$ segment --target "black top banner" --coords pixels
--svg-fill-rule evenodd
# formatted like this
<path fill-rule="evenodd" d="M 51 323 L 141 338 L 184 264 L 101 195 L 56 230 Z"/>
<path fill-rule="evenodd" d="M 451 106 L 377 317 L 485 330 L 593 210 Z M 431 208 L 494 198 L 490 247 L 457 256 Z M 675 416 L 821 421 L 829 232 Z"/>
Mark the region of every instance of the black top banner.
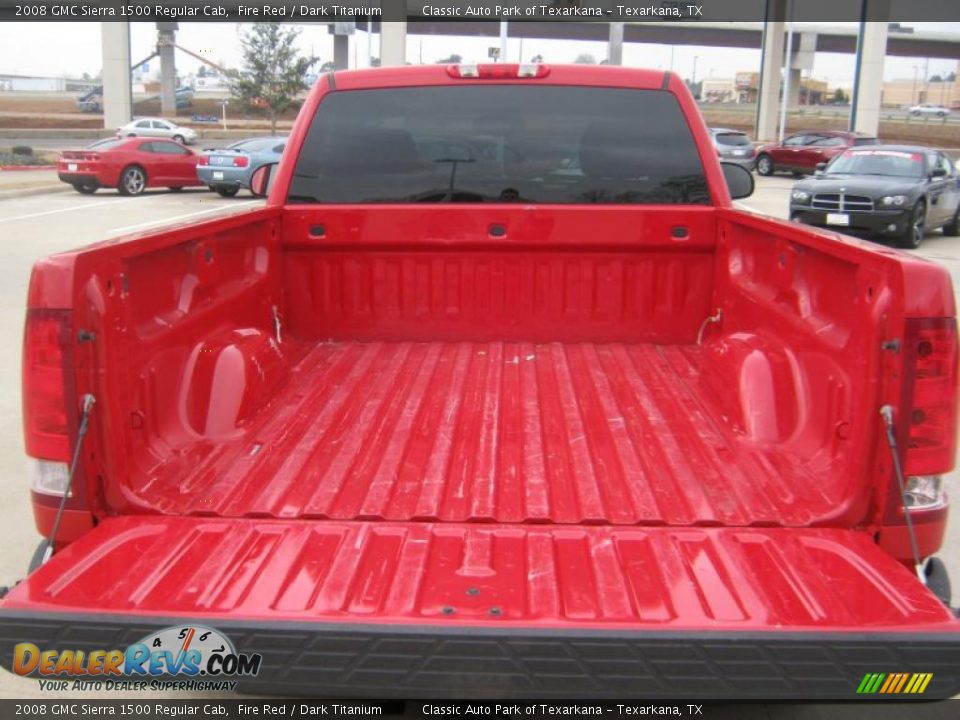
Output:
<path fill-rule="evenodd" d="M 483 0 L 258 0 L 88 0 L 81 2 L 66 0 L 0 0 L 0 21 L 215 21 L 287 22 L 424 21 L 480 21 L 503 20 L 515 22 L 690 22 L 755 22 L 767 19 L 806 22 L 873 21 L 895 23 L 960 21 L 960 0 L 502 0 L 498 2 Z M 910 32 L 894 25 L 895 32 Z"/>

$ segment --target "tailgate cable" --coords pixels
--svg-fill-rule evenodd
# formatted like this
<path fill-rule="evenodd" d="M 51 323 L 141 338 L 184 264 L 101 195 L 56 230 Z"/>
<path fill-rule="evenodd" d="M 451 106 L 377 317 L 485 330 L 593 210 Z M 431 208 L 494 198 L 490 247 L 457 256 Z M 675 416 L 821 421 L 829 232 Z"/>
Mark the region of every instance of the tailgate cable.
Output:
<path fill-rule="evenodd" d="M 707 317 L 702 323 L 697 334 L 697 344 L 698 346 L 702 345 L 703 338 L 709 324 L 714 323 L 719 323 L 722 319 L 722 310 L 718 307 L 713 315 Z"/>
<path fill-rule="evenodd" d="M 281 331 L 282 327 L 282 319 L 277 305 L 272 305 L 272 311 L 276 341 L 278 345 L 282 343 Z"/>
<path fill-rule="evenodd" d="M 55 539 L 57 535 L 76 472 L 84 439 L 87 433 L 89 422 L 89 418 L 96 400 L 94 395 L 87 393 L 83 397 L 82 413 L 78 430 L 76 443 L 68 474 L 66 487 L 55 518 L 49 537 L 46 541 L 48 545 L 43 554 L 41 564 L 46 563 L 54 553 Z"/>
<path fill-rule="evenodd" d="M 920 555 L 912 520 L 907 502 L 905 479 L 900 459 L 893 418 L 893 408 L 889 405 L 883 405 L 880 410 L 885 426 L 887 443 L 891 450 L 894 470 L 897 480 L 904 512 L 905 522 L 915 566 L 915 571 L 921 581 L 926 585 L 926 579 L 922 569 Z"/>

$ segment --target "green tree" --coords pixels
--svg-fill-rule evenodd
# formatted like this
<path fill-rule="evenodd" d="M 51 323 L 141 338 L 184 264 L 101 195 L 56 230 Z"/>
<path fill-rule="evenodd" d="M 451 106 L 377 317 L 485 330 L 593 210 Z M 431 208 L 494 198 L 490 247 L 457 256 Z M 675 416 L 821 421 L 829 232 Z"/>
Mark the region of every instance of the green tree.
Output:
<path fill-rule="evenodd" d="M 299 30 L 274 23 L 255 23 L 250 30 L 241 37 L 243 64 L 240 73 L 231 82 L 231 94 L 247 107 L 261 107 L 267 110 L 271 123 L 271 133 L 275 133 L 277 120 L 282 113 L 298 104 L 298 96 L 307 89 L 305 75 L 317 61 L 316 57 L 301 57 L 295 45 Z"/>
<path fill-rule="evenodd" d="M 595 56 L 589 53 L 581 53 L 574 58 L 574 63 L 579 64 L 598 64 Z"/>
<path fill-rule="evenodd" d="M 836 104 L 843 104 L 848 103 L 849 99 L 847 95 L 843 89 L 838 87 L 834 92 L 833 99 Z"/>
<path fill-rule="evenodd" d="M 331 61 L 325 61 L 320 67 L 320 72 L 330 72 L 335 70 L 335 64 Z"/>
<path fill-rule="evenodd" d="M 939 74 L 935 74 L 931 76 L 930 75 L 929 82 L 931 82 L 938 83 L 943 81 L 943 77 Z"/>

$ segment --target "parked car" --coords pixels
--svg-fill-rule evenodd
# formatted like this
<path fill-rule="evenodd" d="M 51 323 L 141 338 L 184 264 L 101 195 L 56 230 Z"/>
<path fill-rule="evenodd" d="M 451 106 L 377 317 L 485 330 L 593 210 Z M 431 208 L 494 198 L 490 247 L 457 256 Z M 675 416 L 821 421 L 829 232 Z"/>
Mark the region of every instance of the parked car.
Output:
<path fill-rule="evenodd" d="M 182 144 L 193 144 L 198 138 L 197 132 L 191 128 L 180 126 L 169 120 L 158 118 L 142 118 L 131 122 L 117 129 L 117 137 L 153 137 L 170 139 Z"/>
<path fill-rule="evenodd" d="M 82 112 L 94 112 L 98 113 L 102 111 L 103 93 L 103 88 L 101 86 L 92 89 L 77 98 L 77 107 Z"/>
<path fill-rule="evenodd" d="M 790 201 L 790 217 L 798 222 L 841 230 L 841 232 L 894 239 L 903 247 L 914 248 L 919 246 L 927 230 L 942 227 L 945 235 L 960 236 L 960 177 L 952 161 L 942 152 L 918 146 L 897 145 L 857 147 L 846 151 L 824 167 L 816 175 L 794 184 Z"/>
<path fill-rule="evenodd" d="M 951 113 L 951 109 L 945 106 L 930 104 L 920 104 L 909 107 L 908 112 L 912 115 L 916 116 L 929 115 L 940 117 L 945 117 Z"/>
<path fill-rule="evenodd" d="M 57 165 L 59 179 L 71 185 L 80 193 L 91 194 L 102 188 L 117 188 L 123 195 L 139 195 L 148 188 L 167 187 L 173 190 L 202 185 L 196 174 L 197 157 L 192 150 L 171 140 L 132 138 L 117 138 L 97 142 L 82 150 L 61 151 Z"/>
<path fill-rule="evenodd" d="M 872 145 L 878 142 L 876 138 L 856 133 L 837 131 L 812 131 L 796 133 L 788 136 L 781 143 L 764 145 L 757 150 L 756 167 L 758 174 L 768 176 L 780 171 L 788 171 L 795 175 L 812 174 L 819 163 L 827 162 L 847 149 L 859 145 Z"/>
<path fill-rule="evenodd" d="M 198 157 L 197 174 L 200 181 L 224 197 L 232 197 L 242 188 L 249 188 L 250 175 L 264 164 L 279 162 L 285 146 L 286 137 L 261 137 L 241 141 L 219 150 L 206 150 Z"/>
<path fill-rule="evenodd" d="M 939 264 L 739 209 L 732 202 L 753 190 L 752 173 L 719 160 L 691 92 L 676 73 L 623 67 L 497 64 L 416 66 L 337 72 L 313 86 L 280 164 L 259 167 L 250 184 L 267 202 L 244 213 L 162 228 L 38 260 L 27 292 L 22 393 L 33 515 L 43 537 L 29 574 L 0 598 L 0 664 L 11 669 L 18 644 L 41 667 L 69 666 L 108 648 L 138 671 L 164 672 L 196 633 L 190 652 L 210 659 L 216 680 L 237 680 L 241 691 L 341 697 L 465 697 L 854 699 L 866 676 L 923 673 L 925 701 L 960 693 L 960 621 L 952 610 L 940 549 L 948 506 L 942 476 L 953 468 L 957 437 L 957 332 L 950 272 Z"/>
<path fill-rule="evenodd" d="M 722 128 L 709 128 L 710 135 L 719 158 L 723 161 L 738 164 L 750 170 L 754 169 L 755 161 L 755 153 L 753 144 L 747 134 L 740 131 Z"/>

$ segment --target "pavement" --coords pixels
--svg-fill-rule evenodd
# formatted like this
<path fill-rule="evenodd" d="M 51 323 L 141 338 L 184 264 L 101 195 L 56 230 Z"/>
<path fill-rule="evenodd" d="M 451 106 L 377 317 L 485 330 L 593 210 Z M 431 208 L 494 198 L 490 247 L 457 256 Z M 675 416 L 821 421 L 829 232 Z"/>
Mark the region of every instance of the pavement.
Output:
<path fill-rule="evenodd" d="M 65 192 L 72 189 L 58 179 L 56 170 L 18 170 L 8 171 L 0 170 L 0 200 L 40 193 Z"/>
<path fill-rule="evenodd" d="M 39 538 L 34 530 L 22 438 L 20 394 L 20 353 L 26 292 L 32 263 L 47 255 L 126 234 L 162 228 L 169 223 L 205 219 L 225 214 L 249 211 L 263 203 L 244 193 L 230 200 L 204 190 L 187 190 L 178 194 L 153 190 L 138 198 L 121 197 L 114 191 L 101 191 L 90 197 L 67 191 L 0 199 L 0 346 L 8 349 L 0 354 L 0 525 L 4 530 L 4 551 L 0 555 L 0 584 L 10 584 L 22 577 Z M 706 716 L 758 720 L 811 720 L 860 717 L 864 706 L 755 704 L 751 705 L 728 705 Z M 758 178 L 756 193 L 741 204 L 746 209 L 785 218 L 792 179 L 787 177 Z M 953 278 L 955 290 L 960 290 L 960 238 L 945 238 L 938 231 L 929 235 L 917 253 L 947 266 Z M 36 680 L 23 679 L 0 670 L 0 698 L 57 698 L 56 693 L 40 693 Z M 960 578 L 960 510 L 954 511 L 942 556 L 954 578 Z M 925 705 L 930 717 L 956 717 L 955 704 Z M 116 696 L 137 699 L 190 698 L 187 694 L 125 693 Z M 870 710 L 872 720 L 900 717 L 893 707 Z M 960 473 L 954 472 L 946 480 L 953 497 L 960 497 Z M 96 693 L 69 692 L 71 698 L 97 697 Z M 0 192 L 6 180 L 0 176 Z"/>

